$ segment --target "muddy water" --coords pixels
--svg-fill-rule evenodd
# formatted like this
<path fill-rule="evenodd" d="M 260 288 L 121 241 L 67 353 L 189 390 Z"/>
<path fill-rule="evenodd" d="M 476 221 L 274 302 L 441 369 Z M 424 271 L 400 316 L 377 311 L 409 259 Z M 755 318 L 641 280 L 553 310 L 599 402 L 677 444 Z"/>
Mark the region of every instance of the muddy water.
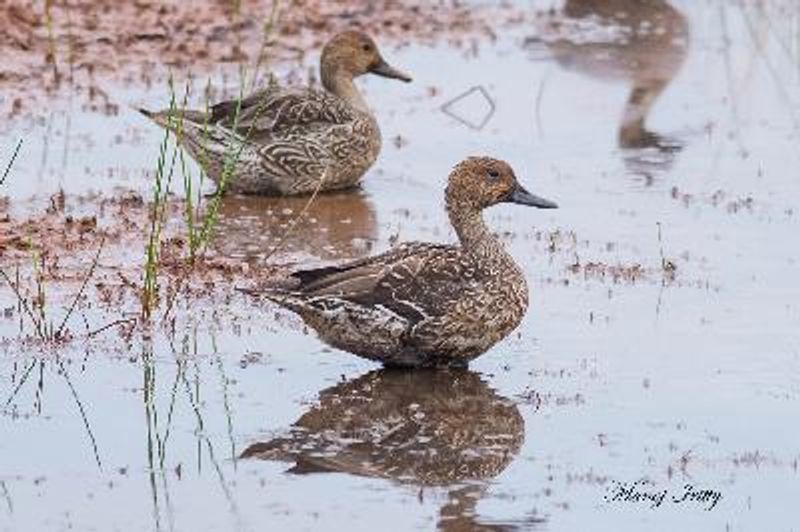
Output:
<path fill-rule="evenodd" d="M 800 483 L 800 345 L 799 222 L 800 58 L 797 9 L 789 3 L 762 11 L 717 2 L 656 2 L 626 17 L 577 2 L 497 39 L 465 48 L 407 46 L 390 53 L 395 62 L 416 74 L 413 87 L 365 79 L 367 98 L 377 108 L 386 143 L 380 160 L 355 195 L 323 197 L 274 261 L 316 263 L 385 249 L 396 239 L 452 239 L 440 202 L 446 171 L 465 154 L 486 153 L 510 160 L 528 188 L 561 204 L 559 211 L 534 212 L 510 206 L 493 209 L 487 217 L 529 275 L 533 304 L 519 331 L 461 373 L 393 373 L 324 346 L 290 317 L 240 298 L 201 308 L 184 305 L 176 332 L 122 348 L 75 345 L 52 354 L 16 346 L 0 360 L 0 530 L 181 530 L 398 529 L 638 530 L 792 530 L 797 524 L 796 494 Z M 49 121 L 20 125 L 9 137 L 26 136 L 7 208 L 23 210 L 62 186 L 68 194 L 129 189 L 147 192 L 161 134 L 126 106 L 166 101 L 165 89 L 119 91 L 119 115 L 88 113 L 72 102 L 57 102 Z M 223 206 L 216 250 L 229 257 L 264 255 L 302 204 L 292 200 L 228 199 Z M 16 335 L 16 322 L 6 319 L 1 328 L 6 339 Z M 2 292 L 3 308 L 14 305 L 8 290 Z M 481 90 L 450 101 L 477 85 Z"/>

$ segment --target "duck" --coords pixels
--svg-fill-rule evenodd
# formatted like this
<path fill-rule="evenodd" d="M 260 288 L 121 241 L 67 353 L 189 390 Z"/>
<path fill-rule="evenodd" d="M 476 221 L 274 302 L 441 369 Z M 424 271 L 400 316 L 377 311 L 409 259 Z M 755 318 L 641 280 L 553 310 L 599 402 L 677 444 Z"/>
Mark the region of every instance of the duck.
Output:
<path fill-rule="evenodd" d="M 336 34 L 324 47 L 319 61 L 322 89 L 283 87 L 273 83 L 245 98 L 220 102 L 205 111 L 167 109 L 156 112 L 139 109 L 142 114 L 173 132 L 181 145 L 194 157 L 217 186 L 217 192 L 279 196 L 306 195 L 321 191 L 345 189 L 356 185 L 376 160 L 381 149 L 381 136 L 377 121 L 354 82 L 355 78 L 369 73 L 406 82 L 413 81 L 409 75 L 387 63 L 373 39 L 364 32 L 349 30 Z"/>
<path fill-rule="evenodd" d="M 503 160 L 482 156 L 467 158 L 456 165 L 449 174 L 445 192 L 445 207 L 459 244 L 410 242 L 398 245 L 384 253 L 338 265 L 294 271 L 281 281 L 263 289 L 244 289 L 248 294 L 261 296 L 295 313 L 329 345 L 390 367 L 463 367 L 498 343 L 518 326 L 528 308 L 528 289 L 524 273 L 497 236 L 490 231 L 483 218 L 484 209 L 505 202 L 546 209 L 556 208 L 557 204 L 527 191 L 519 182 L 511 166 Z"/>

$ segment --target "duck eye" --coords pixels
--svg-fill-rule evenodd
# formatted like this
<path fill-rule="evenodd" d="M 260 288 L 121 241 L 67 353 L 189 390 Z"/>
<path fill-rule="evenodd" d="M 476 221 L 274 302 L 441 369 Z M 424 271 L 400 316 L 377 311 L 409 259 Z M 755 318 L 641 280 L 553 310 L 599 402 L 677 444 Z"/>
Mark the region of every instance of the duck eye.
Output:
<path fill-rule="evenodd" d="M 488 177 L 493 180 L 499 178 L 499 172 L 495 169 L 488 169 L 487 172 Z"/>
<path fill-rule="evenodd" d="M 369 52 L 373 49 L 372 48 L 370 44 L 363 44 L 362 47 L 363 51 L 368 52 Z"/>

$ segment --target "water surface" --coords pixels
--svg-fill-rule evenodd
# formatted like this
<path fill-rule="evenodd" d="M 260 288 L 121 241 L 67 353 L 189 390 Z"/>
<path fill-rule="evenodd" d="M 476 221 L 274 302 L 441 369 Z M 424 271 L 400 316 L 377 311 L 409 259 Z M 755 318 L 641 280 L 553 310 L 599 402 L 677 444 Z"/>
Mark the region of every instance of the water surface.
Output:
<path fill-rule="evenodd" d="M 494 207 L 486 216 L 528 275 L 532 305 L 520 329 L 462 373 L 393 373 L 323 345 L 292 317 L 244 298 L 182 309 L 177 331 L 120 348 L 74 345 L 53 354 L 15 347 L 0 358 L 0 530 L 367 530 L 494 529 L 547 530 L 792 530 L 798 521 L 800 363 L 799 198 L 800 62 L 797 9 L 721 2 L 650 2 L 624 18 L 579 1 L 472 47 L 410 45 L 391 52 L 392 60 L 415 74 L 413 86 L 366 78 L 362 84 L 382 126 L 386 147 L 358 193 L 322 197 L 273 261 L 316 264 L 386 249 L 396 240 L 452 240 L 440 202 L 448 170 L 465 155 L 490 154 L 510 161 L 528 189 L 559 202 L 558 211 L 533 211 L 513 206 Z M 5 139 L 27 139 L 7 192 L 9 210 L 22 213 L 62 187 L 68 195 L 135 190 L 148 196 L 161 133 L 131 108 L 136 105 L 157 106 L 169 97 L 165 86 L 116 92 L 122 106 L 115 117 L 84 111 L 72 101 L 57 101 L 45 123 L 20 123 Z M 216 251 L 227 257 L 255 258 L 268 252 L 302 201 L 229 197 L 223 204 Z M 670 492 L 662 504 L 613 500 L 618 486 L 642 480 L 641 490 Z M 706 502 L 681 500 L 687 486 L 723 494 L 712 510 Z M 15 319 L 5 319 L 1 330 L 7 339 L 17 335 Z M 14 307 L 13 295 L 0 291 L 2 308 Z"/>

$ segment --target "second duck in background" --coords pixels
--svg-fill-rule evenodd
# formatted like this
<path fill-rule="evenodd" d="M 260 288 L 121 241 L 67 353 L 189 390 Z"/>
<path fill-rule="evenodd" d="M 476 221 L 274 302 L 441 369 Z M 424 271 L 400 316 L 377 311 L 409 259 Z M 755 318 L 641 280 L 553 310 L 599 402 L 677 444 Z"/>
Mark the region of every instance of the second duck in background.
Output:
<path fill-rule="evenodd" d="M 219 187 L 224 178 L 224 190 L 242 194 L 293 195 L 346 188 L 355 185 L 376 160 L 382 146 L 378 123 L 354 83 L 354 78 L 369 73 L 410 82 L 411 77 L 391 66 L 383 59 L 374 41 L 366 33 L 347 31 L 333 37 L 323 49 L 320 66 L 323 90 L 270 86 L 242 100 L 225 101 L 215 105 L 208 111 L 185 111 L 179 116 L 170 116 L 169 109 L 157 112 L 140 111 L 160 125 L 176 132 L 182 144 L 202 166 Z M 225 169 L 226 161 L 237 161 L 230 171 Z"/>

